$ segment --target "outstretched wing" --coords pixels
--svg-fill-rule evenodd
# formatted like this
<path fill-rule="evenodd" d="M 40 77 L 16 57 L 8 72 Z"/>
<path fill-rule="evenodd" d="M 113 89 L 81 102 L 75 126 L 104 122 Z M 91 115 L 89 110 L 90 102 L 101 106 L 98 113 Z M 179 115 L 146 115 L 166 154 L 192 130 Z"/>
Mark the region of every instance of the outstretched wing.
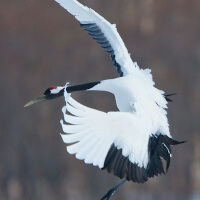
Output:
<path fill-rule="evenodd" d="M 163 157 L 167 162 L 167 168 L 169 167 L 171 151 L 170 144 L 165 138 L 166 136 L 159 136 L 151 135 L 147 127 L 145 128 L 143 119 L 128 112 L 112 112 L 106 113 L 84 106 L 73 99 L 65 94 L 66 104 L 62 109 L 64 118 L 67 123 L 63 124 L 63 120 L 61 120 L 62 129 L 67 134 L 61 134 L 62 138 L 64 142 L 71 145 L 67 146 L 67 151 L 71 154 L 75 154 L 77 159 L 84 160 L 85 163 L 92 164 L 102 169 L 107 169 L 108 172 L 113 172 L 116 176 L 141 183 L 147 181 L 148 177 L 152 177 L 159 174 L 164 173 L 161 157 Z M 72 115 L 66 114 L 67 110 Z"/>
<path fill-rule="evenodd" d="M 93 10 L 85 6 L 84 6 L 75 0 L 54 0 L 57 2 L 76 18 L 80 23 L 81 27 L 85 29 L 91 36 L 106 52 L 110 54 L 113 63 L 116 68 L 119 75 L 120 76 L 124 76 L 132 72 L 135 67 L 134 63 L 133 63 L 127 50 L 114 24 L 113 25 L 111 24 L 101 16 Z"/>

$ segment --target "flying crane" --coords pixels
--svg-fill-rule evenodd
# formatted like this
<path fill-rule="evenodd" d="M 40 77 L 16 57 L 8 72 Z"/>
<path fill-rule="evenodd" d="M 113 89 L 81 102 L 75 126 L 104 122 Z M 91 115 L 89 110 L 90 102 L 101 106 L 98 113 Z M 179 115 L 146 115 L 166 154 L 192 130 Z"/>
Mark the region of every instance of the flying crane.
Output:
<path fill-rule="evenodd" d="M 61 123 L 64 134 L 60 134 L 65 144 L 70 144 L 67 148 L 68 153 L 75 154 L 76 158 L 84 161 L 85 163 L 94 165 L 113 174 L 123 180 L 104 195 L 102 199 L 110 199 L 116 189 L 127 181 L 142 183 L 146 182 L 149 178 L 163 174 L 168 170 L 170 164 L 171 150 L 171 146 L 182 143 L 172 139 L 169 129 L 166 108 L 167 110 L 167 102 L 171 100 L 168 95 L 165 95 L 163 91 L 155 88 L 150 69 L 141 69 L 131 58 L 121 38 L 116 29 L 116 25 L 110 23 L 93 10 L 81 4 L 75 0 L 54 0 L 57 2 L 70 13 L 80 22 L 80 26 L 110 55 L 112 62 L 118 73 L 119 77 L 117 78 L 88 83 L 77 85 L 72 85 L 66 84 L 66 86 L 50 87 L 39 97 L 26 104 L 25 107 L 40 101 L 49 100 L 64 96 L 66 103 L 62 110 L 65 122 L 61 119 Z M 85 106 L 76 101 L 71 97 L 71 93 L 78 91 L 105 91 L 113 94 L 119 111 L 106 113 Z M 166 171 L 163 167 L 162 159 L 166 160 Z"/>

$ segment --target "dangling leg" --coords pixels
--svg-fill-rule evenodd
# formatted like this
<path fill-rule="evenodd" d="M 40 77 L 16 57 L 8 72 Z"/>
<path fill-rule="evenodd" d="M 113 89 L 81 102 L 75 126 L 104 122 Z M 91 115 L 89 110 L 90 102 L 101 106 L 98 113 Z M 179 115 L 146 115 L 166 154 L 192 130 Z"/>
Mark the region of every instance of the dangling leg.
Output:
<path fill-rule="evenodd" d="M 122 181 L 117 185 L 109 190 L 100 200 L 109 200 L 110 198 L 120 186 L 124 184 L 127 180 L 126 179 Z"/>

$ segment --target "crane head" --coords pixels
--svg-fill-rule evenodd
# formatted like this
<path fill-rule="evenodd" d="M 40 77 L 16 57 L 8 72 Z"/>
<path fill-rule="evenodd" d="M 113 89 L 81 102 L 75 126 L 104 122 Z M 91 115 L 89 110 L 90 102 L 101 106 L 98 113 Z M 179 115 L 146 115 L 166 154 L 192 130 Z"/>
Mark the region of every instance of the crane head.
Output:
<path fill-rule="evenodd" d="M 36 98 L 24 105 L 24 107 L 26 107 L 38 102 L 48 100 L 54 99 L 60 97 L 64 95 L 64 87 L 59 86 L 55 87 L 56 86 L 52 86 L 48 88 L 47 88 L 43 94 Z"/>

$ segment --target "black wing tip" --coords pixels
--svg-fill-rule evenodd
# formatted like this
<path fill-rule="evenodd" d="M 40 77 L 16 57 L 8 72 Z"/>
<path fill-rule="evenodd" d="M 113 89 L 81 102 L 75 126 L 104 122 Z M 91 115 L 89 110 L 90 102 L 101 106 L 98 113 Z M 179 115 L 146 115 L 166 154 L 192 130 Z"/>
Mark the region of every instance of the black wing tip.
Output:
<path fill-rule="evenodd" d="M 164 95 L 165 99 L 169 102 L 175 102 L 173 100 L 168 97 L 173 96 L 178 94 L 176 93 L 170 93 L 172 94 L 168 94 Z"/>
<path fill-rule="evenodd" d="M 170 96 L 177 95 L 177 93 L 173 93 L 169 94 L 164 95 L 166 96 Z"/>
<path fill-rule="evenodd" d="M 107 169 L 107 170 L 110 174 L 111 172 L 116 176 L 117 176 L 121 179 L 127 178 L 126 179 L 126 180 L 135 182 L 139 183 L 143 183 L 147 181 L 148 179 L 147 172 L 146 174 L 146 169 L 143 167 L 139 167 L 138 164 L 133 163 L 129 161 L 129 158 L 122 155 L 122 149 L 118 149 L 112 144 L 108 153 L 105 160 L 103 169 L 102 167 L 101 169 L 103 170 Z"/>
<path fill-rule="evenodd" d="M 97 24 L 93 22 L 89 23 L 88 22 L 84 23 L 85 22 L 81 23 L 80 22 L 80 26 L 89 33 L 89 34 L 104 50 L 110 55 L 114 66 L 116 67 L 118 74 L 120 77 L 123 76 L 123 73 L 121 69 L 121 66 L 116 62 L 115 57 L 115 53 L 113 48 L 109 41 L 106 37 L 104 33 L 103 33 L 101 29 Z"/>
<path fill-rule="evenodd" d="M 167 142 L 171 145 L 176 145 L 185 143 L 188 141 L 179 141 L 172 139 L 172 138 L 165 135 L 163 136 Z"/>
<path fill-rule="evenodd" d="M 185 141 L 177 141 L 166 135 L 165 135 L 159 134 L 161 135 L 154 135 L 150 137 L 149 142 L 149 148 L 148 146 L 149 152 L 149 162 L 147 168 L 147 170 L 151 178 L 152 176 L 159 174 L 166 174 L 168 171 L 170 165 L 171 151 L 171 146 L 181 144 L 187 142 Z M 166 167 L 164 172 L 163 164 L 161 158 L 163 158 L 166 162 Z"/>
<path fill-rule="evenodd" d="M 149 138 L 148 151 L 149 159 L 148 163 L 146 167 L 142 167 L 137 164 L 138 163 L 133 163 L 130 161 L 128 155 L 127 157 L 122 155 L 122 149 L 118 149 L 114 144 L 112 144 L 105 159 L 103 168 L 100 168 L 103 170 L 107 169 L 106 170 L 110 173 L 112 173 L 122 179 L 125 178 L 129 181 L 137 182 L 138 183 L 142 183 L 147 182 L 148 178 L 152 178 L 152 177 L 164 174 L 165 175 L 168 171 L 170 164 L 171 150 L 171 146 L 183 143 L 187 141 L 177 141 L 165 135 L 160 134 L 158 135 L 153 135 Z M 162 157 L 166 162 L 166 166 L 164 171 Z"/>

